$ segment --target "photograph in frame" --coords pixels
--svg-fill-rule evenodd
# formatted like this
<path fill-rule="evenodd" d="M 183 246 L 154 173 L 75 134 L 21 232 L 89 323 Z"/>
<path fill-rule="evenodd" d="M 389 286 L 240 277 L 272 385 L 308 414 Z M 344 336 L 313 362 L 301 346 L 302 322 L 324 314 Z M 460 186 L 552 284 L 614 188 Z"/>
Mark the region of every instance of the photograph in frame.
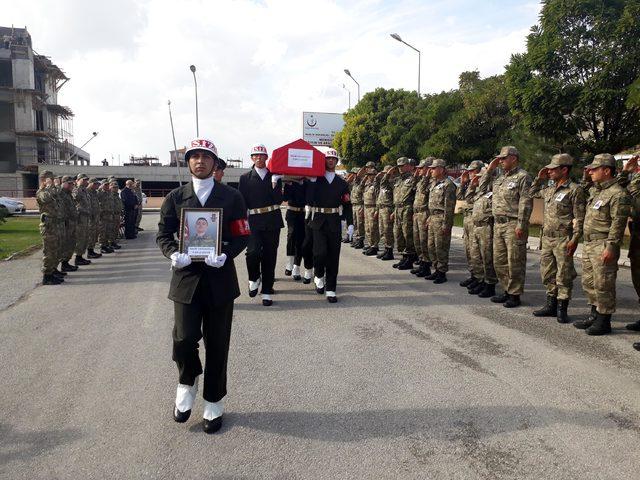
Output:
<path fill-rule="evenodd" d="M 203 261 L 210 254 L 220 255 L 221 248 L 222 209 L 198 208 L 183 208 L 181 212 L 180 233 L 179 252 L 188 254 L 192 261 Z"/>

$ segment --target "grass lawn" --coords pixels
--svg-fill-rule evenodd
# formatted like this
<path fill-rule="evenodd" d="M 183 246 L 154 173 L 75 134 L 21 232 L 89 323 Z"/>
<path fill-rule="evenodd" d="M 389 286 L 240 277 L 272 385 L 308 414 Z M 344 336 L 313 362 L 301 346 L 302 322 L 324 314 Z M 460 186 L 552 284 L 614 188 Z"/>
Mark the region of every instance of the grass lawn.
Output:
<path fill-rule="evenodd" d="M 8 257 L 13 254 L 33 245 L 41 245 L 41 239 L 39 229 L 40 217 L 8 217 L 5 223 L 0 223 L 0 260 Z"/>

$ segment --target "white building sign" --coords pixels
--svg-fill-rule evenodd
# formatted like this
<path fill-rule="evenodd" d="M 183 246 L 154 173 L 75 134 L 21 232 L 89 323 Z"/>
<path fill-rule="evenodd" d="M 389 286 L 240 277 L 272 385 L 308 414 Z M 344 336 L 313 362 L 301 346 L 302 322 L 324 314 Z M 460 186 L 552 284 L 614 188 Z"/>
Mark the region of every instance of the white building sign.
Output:
<path fill-rule="evenodd" d="M 317 146 L 332 146 L 332 142 L 336 134 L 341 131 L 344 126 L 343 114 L 338 113 L 303 112 L 303 139 L 312 145 Z"/>

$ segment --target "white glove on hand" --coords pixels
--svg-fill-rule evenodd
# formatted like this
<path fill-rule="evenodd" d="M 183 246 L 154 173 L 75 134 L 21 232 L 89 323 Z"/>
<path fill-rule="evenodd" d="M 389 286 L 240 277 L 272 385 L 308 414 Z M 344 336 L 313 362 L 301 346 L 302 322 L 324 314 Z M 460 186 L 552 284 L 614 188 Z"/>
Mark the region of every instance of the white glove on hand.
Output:
<path fill-rule="evenodd" d="M 349 240 L 352 240 L 353 235 L 354 231 L 354 225 L 349 225 L 347 229 L 347 233 Z"/>
<path fill-rule="evenodd" d="M 176 252 L 170 255 L 171 262 L 171 266 L 177 269 L 180 269 L 186 267 L 192 263 L 190 258 L 187 254 L 183 253 Z"/>
<path fill-rule="evenodd" d="M 213 253 L 213 252 L 207 256 L 204 261 L 205 261 L 206 265 L 211 266 L 209 267 L 219 268 L 223 266 L 227 258 L 226 254 L 222 253 L 222 254 L 218 256 Z"/>

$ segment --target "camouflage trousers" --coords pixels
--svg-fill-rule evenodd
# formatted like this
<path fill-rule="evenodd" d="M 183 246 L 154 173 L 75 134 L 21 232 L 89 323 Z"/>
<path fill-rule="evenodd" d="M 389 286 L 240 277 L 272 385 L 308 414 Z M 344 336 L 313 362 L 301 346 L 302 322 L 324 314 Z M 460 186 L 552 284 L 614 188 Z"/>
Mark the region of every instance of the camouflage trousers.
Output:
<path fill-rule="evenodd" d="M 363 204 L 359 204 L 357 205 L 353 205 L 354 234 L 354 239 L 359 240 L 364 240 L 365 236 L 365 210 Z"/>
<path fill-rule="evenodd" d="M 394 209 L 394 236 L 396 247 L 399 253 L 405 255 L 411 255 L 415 254 L 415 248 L 413 238 L 413 210 L 412 206 L 401 206 Z"/>
<path fill-rule="evenodd" d="M 630 265 L 632 280 L 632 282 L 636 291 L 640 302 L 640 227 L 634 229 L 632 226 L 631 231 L 631 236 L 628 256 L 630 260 Z"/>
<path fill-rule="evenodd" d="M 135 222 L 135 227 L 138 228 L 141 222 L 143 210 L 143 206 L 139 204 L 139 208 L 137 210 L 137 214 Z"/>
<path fill-rule="evenodd" d="M 493 224 L 489 222 L 486 223 L 474 225 L 471 241 L 471 272 L 474 277 L 490 285 L 494 285 L 498 282 L 493 262 Z"/>
<path fill-rule="evenodd" d="M 76 220 L 70 220 L 65 223 L 65 232 L 62 251 L 61 252 L 61 261 L 68 262 L 71 258 L 76 250 L 77 236 L 76 232 L 77 230 Z"/>
<path fill-rule="evenodd" d="M 52 274 L 59 262 L 60 252 L 60 233 L 61 229 L 60 222 L 54 219 L 49 218 L 45 215 L 42 215 L 39 227 L 43 245 L 43 250 L 42 269 L 43 274 L 48 275 Z"/>
<path fill-rule="evenodd" d="M 497 277 L 505 292 L 512 295 L 522 295 L 524 288 L 526 273 L 526 263 L 528 230 L 525 230 L 525 236 L 520 240 L 516 238 L 515 231 L 518 222 L 514 219 L 504 223 L 495 223 L 494 228 L 494 239 L 493 248 L 494 266 Z"/>
<path fill-rule="evenodd" d="M 463 240 L 468 270 L 474 277 L 473 272 L 472 264 L 473 262 L 471 254 L 471 249 L 473 241 L 473 236 L 474 226 L 471 211 L 465 211 L 463 215 Z"/>
<path fill-rule="evenodd" d="M 567 300 L 571 298 L 573 282 L 577 275 L 574 265 L 574 261 L 573 256 L 566 255 L 566 246 L 570 239 L 568 236 L 558 237 L 550 237 L 542 235 L 542 249 L 540 261 L 540 269 L 543 284 L 546 288 L 548 296 L 556 297 L 560 300 Z"/>
<path fill-rule="evenodd" d="M 369 246 L 377 248 L 380 241 L 380 235 L 378 217 L 378 210 L 376 206 L 372 207 L 365 207 L 365 232 L 366 240 Z"/>
<path fill-rule="evenodd" d="M 90 217 L 88 233 L 88 248 L 93 249 L 98 240 L 99 226 L 99 217 L 97 216 Z"/>
<path fill-rule="evenodd" d="M 391 215 L 394 211 L 393 207 L 380 207 L 378 210 L 378 217 L 379 233 L 380 237 L 384 240 L 384 244 L 385 248 L 393 248 L 394 244 L 393 222 L 391 219 Z"/>
<path fill-rule="evenodd" d="M 76 228 L 76 244 L 75 251 L 76 255 L 83 255 L 86 250 L 88 246 L 89 220 L 89 216 L 84 214 L 80 214 L 77 221 Z"/>
<path fill-rule="evenodd" d="M 605 314 L 611 314 L 615 312 L 616 306 L 616 282 L 618 267 L 619 252 L 610 264 L 602 264 L 601 255 L 606 247 L 606 239 L 599 240 L 585 241 L 583 245 L 582 256 L 582 287 L 586 294 L 588 304 L 596 307 L 598 313 Z"/>
<path fill-rule="evenodd" d="M 436 213 L 429 216 L 428 241 L 428 250 L 433 267 L 438 271 L 444 273 L 448 272 L 451 235 L 451 225 L 448 225 L 443 214 Z"/>
<path fill-rule="evenodd" d="M 116 243 L 119 236 L 119 233 L 121 221 L 121 216 L 118 212 L 118 214 L 112 214 L 110 225 L 109 240 L 112 243 Z"/>
<path fill-rule="evenodd" d="M 413 219 L 413 236 L 416 253 L 422 261 L 430 263 L 428 240 L 428 227 L 425 223 L 429 217 L 428 211 L 414 212 Z"/>
<path fill-rule="evenodd" d="M 108 234 L 110 226 L 110 217 L 102 212 L 100 219 L 98 233 L 98 241 L 102 247 L 103 246 L 108 244 L 108 238 L 109 234 Z"/>

